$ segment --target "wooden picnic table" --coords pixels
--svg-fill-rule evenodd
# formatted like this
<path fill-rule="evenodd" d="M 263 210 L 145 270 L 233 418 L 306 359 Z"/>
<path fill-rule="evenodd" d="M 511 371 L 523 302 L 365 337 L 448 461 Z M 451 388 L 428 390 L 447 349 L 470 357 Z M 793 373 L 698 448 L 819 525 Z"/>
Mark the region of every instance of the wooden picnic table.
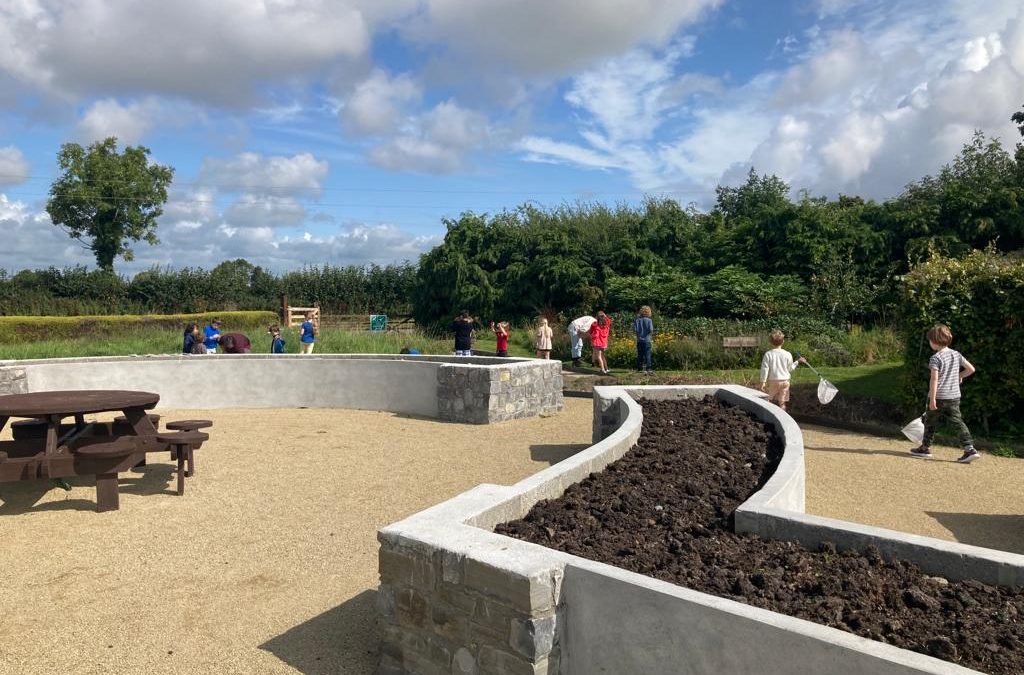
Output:
<path fill-rule="evenodd" d="M 154 408 L 160 397 L 157 393 L 117 390 L 70 390 L 0 396 L 0 431 L 11 417 L 44 420 L 48 424 L 45 445 L 40 451 L 30 446 L 30 441 L 16 441 L 10 444 L 10 451 L 0 460 L 0 481 L 96 475 L 98 511 L 115 510 L 118 506 L 117 474 L 144 461 L 146 451 L 164 447 L 157 440 L 157 430 L 145 411 Z M 130 441 L 125 437 L 111 439 L 91 438 L 83 416 L 89 414 L 118 411 L 125 415 L 136 439 Z M 62 420 L 73 416 L 76 421 L 75 429 L 61 438 L 59 433 Z"/>

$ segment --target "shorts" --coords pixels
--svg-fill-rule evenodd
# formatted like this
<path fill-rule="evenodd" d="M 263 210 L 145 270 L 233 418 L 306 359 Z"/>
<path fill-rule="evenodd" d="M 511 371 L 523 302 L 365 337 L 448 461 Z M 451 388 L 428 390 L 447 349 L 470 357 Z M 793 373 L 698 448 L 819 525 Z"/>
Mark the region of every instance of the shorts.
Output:
<path fill-rule="evenodd" d="M 767 392 L 771 401 L 777 401 L 780 403 L 785 403 L 789 401 L 790 395 L 790 380 L 767 380 Z"/>
<path fill-rule="evenodd" d="M 315 346 L 315 342 L 300 342 L 300 354 L 312 354 Z"/>
<path fill-rule="evenodd" d="M 455 356 L 472 356 L 472 351 L 473 350 L 469 349 L 464 350 L 456 349 L 455 352 Z"/>

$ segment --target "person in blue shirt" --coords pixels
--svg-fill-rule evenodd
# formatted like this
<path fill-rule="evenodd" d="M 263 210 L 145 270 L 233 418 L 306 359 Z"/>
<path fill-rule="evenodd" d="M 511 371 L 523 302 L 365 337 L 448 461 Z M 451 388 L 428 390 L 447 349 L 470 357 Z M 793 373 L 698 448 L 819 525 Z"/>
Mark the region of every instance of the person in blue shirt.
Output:
<path fill-rule="evenodd" d="M 645 304 L 639 310 L 633 322 L 633 329 L 636 335 L 637 361 L 637 371 L 651 373 L 651 359 L 653 332 L 652 309 Z"/>
<path fill-rule="evenodd" d="M 220 323 L 219 319 L 215 318 L 211 320 L 209 325 L 204 328 L 204 332 L 205 338 L 204 343 L 208 354 L 214 354 L 216 353 L 221 334 L 220 333 Z"/>
<path fill-rule="evenodd" d="M 285 353 L 285 340 L 281 335 L 279 327 L 276 325 L 271 325 L 268 330 L 268 332 L 272 337 L 271 354 L 281 354 Z"/>
<path fill-rule="evenodd" d="M 300 350 L 302 354 L 313 354 L 316 332 L 316 328 L 314 324 L 314 313 L 311 311 L 306 313 L 306 320 L 301 324 L 300 331 Z"/>

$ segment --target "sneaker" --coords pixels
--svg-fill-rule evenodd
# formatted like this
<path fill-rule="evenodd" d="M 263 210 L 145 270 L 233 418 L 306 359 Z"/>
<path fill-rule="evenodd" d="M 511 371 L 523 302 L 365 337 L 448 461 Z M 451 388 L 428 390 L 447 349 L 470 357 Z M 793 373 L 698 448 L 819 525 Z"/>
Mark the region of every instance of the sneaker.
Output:
<path fill-rule="evenodd" d="M 982 456 L 977 452 L 977 450 L 972 447 L 965 449 L 961 457 L 956 460 L 959 463 L 967 464 L 972 462 L 978 459 Z"/>
<path fill-rule="evenodd" d="M 928 458 L 932 458 L 933 456 L 928 447 L 924 446 L 920 446 L 910 450 L 910 454 L 914 457 L 927 459 Z"/>
<path fill-rule="evenodd" d="M 581 360 L 579 359 L 573 359 L 572 362 L 572 366 L 578 368 L 581 364 Z"/>

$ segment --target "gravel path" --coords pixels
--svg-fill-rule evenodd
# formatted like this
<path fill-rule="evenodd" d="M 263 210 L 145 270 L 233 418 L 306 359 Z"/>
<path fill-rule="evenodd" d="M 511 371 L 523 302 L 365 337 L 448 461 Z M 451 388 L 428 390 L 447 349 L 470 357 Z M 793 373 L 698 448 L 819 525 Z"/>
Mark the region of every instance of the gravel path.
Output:
<path fill-rule="evenodd" d="M 166 420 L 200 416 L 216 420 L 211 439 L 197 454 L 197 476 L 186 481 L 186 494 L 180 498 L 172 493 L 173 467 L 165 455 L 151 455 L 151 464 L 141 473 L 122 474 L 120 511 L 99 514 L 94 511 L 95 489 L 80 481 L 69 494 L 41 482 L 0 485 L 0 673 L 324 673 L 369 674 L 375 670 L 376 529 L 484 482 L 511 484 L 590 444 L 591 401 L 567 398 L 563 414 L 484 426 L 448 424 L 386 413 L 340 410 L 274 410 L 160 411 Z"/>
<path fill-rule="evenodd" d="M 907 532 L 1024 554 L 1024 461 L 982 453 L 982 458 L 969 465 L 955 463 L 962 450 L 952 447 L 933 447 L 934 460 L 926 460 L 910 457 L 908 451 L 912 444 L 904 440 L 865 435 L 804 425 L 807 478 L 807 512 Z"/>

